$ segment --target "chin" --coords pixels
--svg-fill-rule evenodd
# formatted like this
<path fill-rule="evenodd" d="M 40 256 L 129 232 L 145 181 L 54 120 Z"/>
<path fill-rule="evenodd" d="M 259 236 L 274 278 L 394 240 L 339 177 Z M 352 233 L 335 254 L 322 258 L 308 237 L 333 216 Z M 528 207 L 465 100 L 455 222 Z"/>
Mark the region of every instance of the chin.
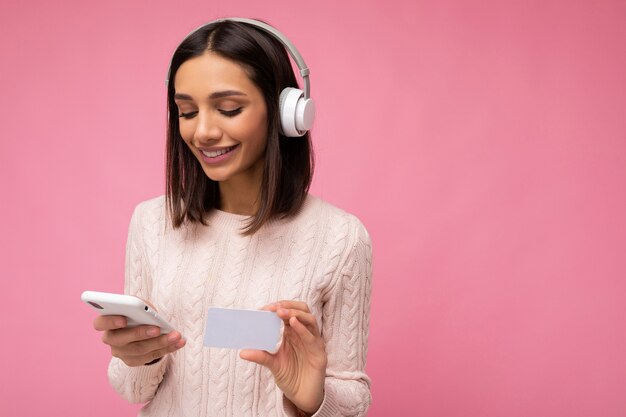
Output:
<path fill-rule="evenodd" d="M 227 174 L 218 174 L 214 172 L 208 172 L 204 170 L 205 175 L 210 179 L 216 182 L 220 182 L 228 180 L 231 176 Z"/>

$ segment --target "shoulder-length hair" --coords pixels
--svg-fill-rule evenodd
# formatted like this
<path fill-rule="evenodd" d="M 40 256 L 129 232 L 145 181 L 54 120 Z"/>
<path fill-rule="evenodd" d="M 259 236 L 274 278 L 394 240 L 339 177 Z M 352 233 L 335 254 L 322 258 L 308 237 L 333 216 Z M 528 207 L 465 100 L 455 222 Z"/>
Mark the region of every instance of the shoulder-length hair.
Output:
<path fill-rule="evenodd" d="M 178 69 L 186 61 L 210 51 L 233 61 L 242 67 L 250 79 L 263 93 L 267 110 L 267 139 L 259 209 L 243 230 L 244 236 L 253 234 L 272 218 L 283 218 L 296 214 L 303 205 L 312 180 L 314 160 L 309 131 L 301 137 L 289 138 L 279 133 L 279 94 L 285 87 L 298 87 L 289 57 L 283 45 L 271 35 L 252 25 L 231 21 L 222 21 L 209 24 L 196 31 L 179 45 L 172 57 L 167 91 L 168 117 L 166 152 L 166 205 L 173 227 L 178 228 L 185 222 L 207 224 L 204 215 L 220 206 L 219 184 L 205 174 L 199 162 L 185 143 L 180 134 L 178 109 L 174 100 L 174 81 Z"/>

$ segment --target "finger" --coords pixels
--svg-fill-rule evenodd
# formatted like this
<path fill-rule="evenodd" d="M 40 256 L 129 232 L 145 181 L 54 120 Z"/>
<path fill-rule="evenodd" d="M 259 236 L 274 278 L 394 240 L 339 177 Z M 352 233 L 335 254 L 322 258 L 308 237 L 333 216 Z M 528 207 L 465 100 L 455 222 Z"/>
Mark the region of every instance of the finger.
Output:
<path fill-rule="evenodd" d="M 308 306 L 305 302 L 292 300 L 282 300 L 275 303 L 274 304 L 279 308 L 291 309 L 295 309 L 310 313 L 310 310 Z"/>
<path fill-rule="evenodd" d="M 159 336 L 160 332 L 160 327 L 143 325 L 135 327 L 107 331 L 103 334 L 102 341 L 106 344 L 113 346 L 121 346 L 138 341 L 153 338 Z"/>
<path fill-rule="evenodd" d="M 137 356 L 125 356 L 121 359 L 129 366 L 141 366 L 160 358 L 161 358 L 168 354 L 176 351 L 185 346 L 186 342 L 184 339 L 180 339 L 178 342 L 171 344 L 167 346 L 147 353 L 143 355 Z"/>
<path fill-rule="evenodd" d="M 289 324 L 295 331 L 300 337 L 306 346 L 310 346 L 317 342 L 318 338 L 314 336 L 304 324 L 299 321 L 297 317 L 293 317 L 289 320 Z"/>
<path fill-rule="evenodd" d="M 94 319 L 93 324 L 95 330 L 102 331 L 109 330 L 118 329 L 126 327 L 127 323 L 126 317 L 117 315 L 108 315 L 104 316 L 99 316 Z"/>
<path fill-rule="evenodd" d="M 144 340 L 134 342 L 120 346 L 112 345 L 112 353 L 116 356 L 143 356 L 151 352 L 157 351 L 172 345 L 174 345 L 182 339 L 180 333 L 176 332 L 172 332 L 169 334 L 160 336 Z"/>
<path fill-rule="evenodd" d="M 253 362 L 268 368 L 272 372 L 275 362 L 275 356 L 263 350 L 244 349 L 239 352 L 240 358 Z"/>
<path fill-rule="evenodd" d="M 278 316 L 287 322 L 292 318 L 290 317 L 295 317 L 308 328 L 311 333 L 315 336 L 320 336 L 319 328 L 317 323 L 317 319 L 310 313 L 306 313 L 300 310 L 293 309 L 287 310 L 288 309 L 279 308 L 277 312 Z"/>

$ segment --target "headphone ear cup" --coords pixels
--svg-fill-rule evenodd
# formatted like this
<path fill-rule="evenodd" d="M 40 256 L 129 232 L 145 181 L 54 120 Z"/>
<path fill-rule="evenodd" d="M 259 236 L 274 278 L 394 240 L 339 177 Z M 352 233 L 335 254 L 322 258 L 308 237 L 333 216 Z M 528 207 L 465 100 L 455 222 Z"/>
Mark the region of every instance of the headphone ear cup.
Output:
<path fill-rule="evenodd" d="M 301 137 L 312 127 L 315 116 L 315 105 L 312 99 L 305 99 L 303 91 L 297 88 L 287 87 L 281 93 L 279 98 L 280 116 L 280 130 L 282 134 L 288 137 Z"/>

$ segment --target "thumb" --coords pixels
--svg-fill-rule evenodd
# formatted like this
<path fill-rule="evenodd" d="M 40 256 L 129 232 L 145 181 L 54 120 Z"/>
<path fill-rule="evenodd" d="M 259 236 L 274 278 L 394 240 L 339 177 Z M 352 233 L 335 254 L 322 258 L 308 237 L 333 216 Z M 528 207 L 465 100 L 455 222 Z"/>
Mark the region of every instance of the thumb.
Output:
<path fill-rule="evenodd" d="M 275 361 L 275 357 L 269 353 L 261 350 L 244 349 L 239 352 L 240 358 L 253 362 L 266 367 L 272 372 Z"/>

